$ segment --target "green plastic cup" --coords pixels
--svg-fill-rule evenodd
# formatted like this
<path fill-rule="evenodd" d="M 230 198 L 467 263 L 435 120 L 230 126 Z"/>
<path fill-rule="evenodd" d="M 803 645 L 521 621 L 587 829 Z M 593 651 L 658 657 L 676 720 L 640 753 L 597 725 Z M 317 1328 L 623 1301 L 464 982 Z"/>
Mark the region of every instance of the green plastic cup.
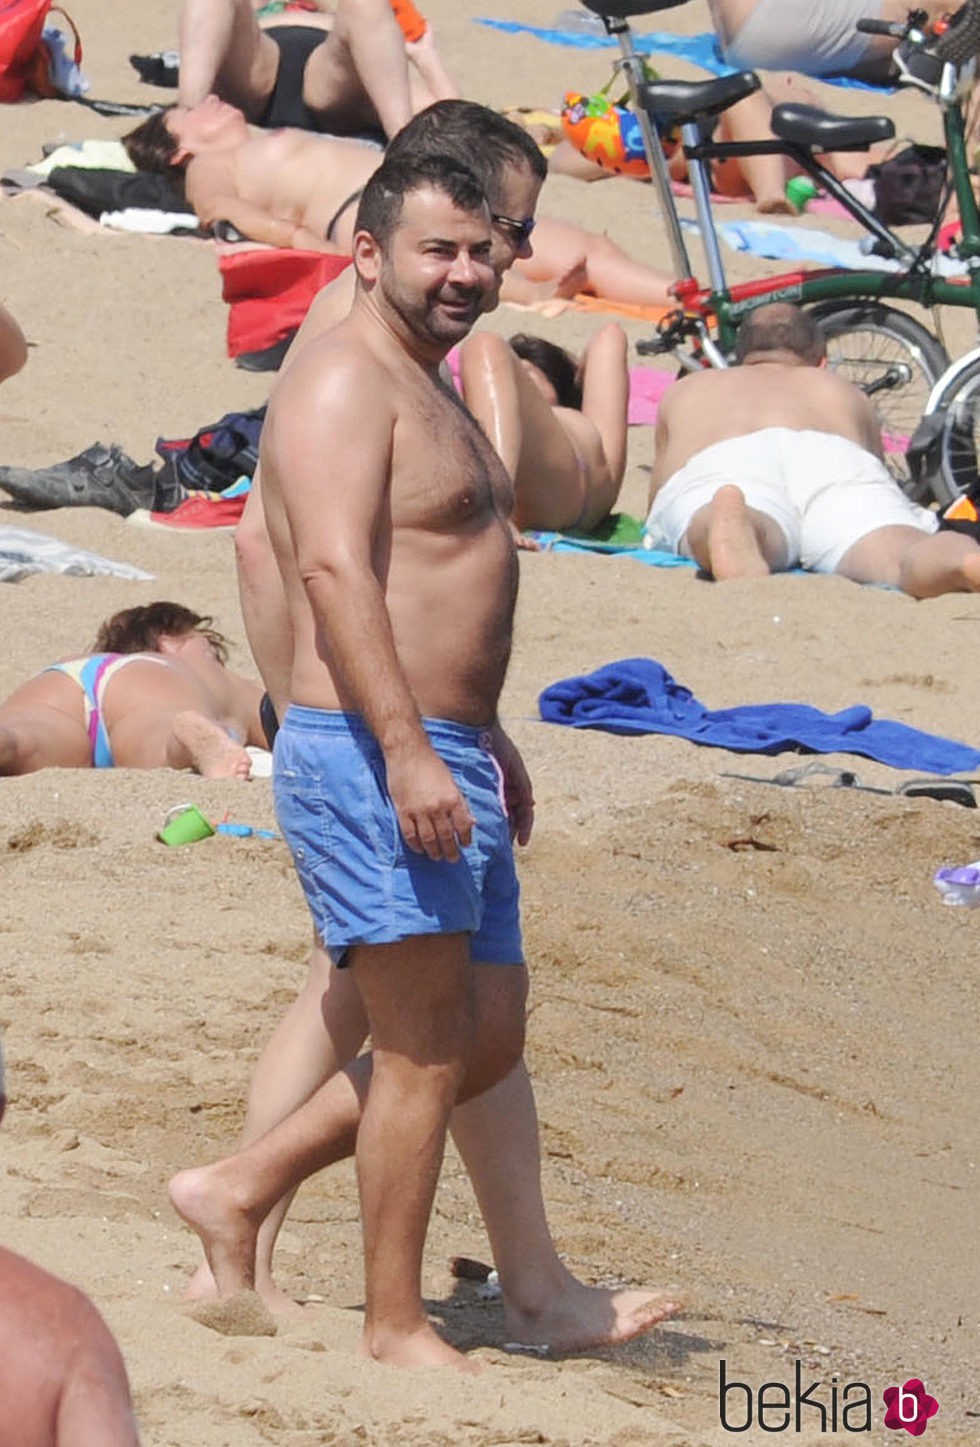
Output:
<path fill-rule="evenodd" d="M 179 805 L 169 811 L 157 836 L 159 840 L 169 846 L 174 847 L 194 842 L 216 834 L 213 826 L 195 805 Z"/>

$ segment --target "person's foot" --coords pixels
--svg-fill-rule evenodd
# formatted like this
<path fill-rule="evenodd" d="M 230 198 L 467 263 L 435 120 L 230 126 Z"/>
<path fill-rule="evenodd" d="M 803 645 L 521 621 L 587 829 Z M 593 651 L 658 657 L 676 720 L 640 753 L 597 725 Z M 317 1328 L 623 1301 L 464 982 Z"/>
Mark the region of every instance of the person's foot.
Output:
<path fill-rule="evenodd" d="M 505 1326 L 508 1348 L 558 1355 L 601 1347 L 618 1346 L 646 1333 L 678 1312 L 684 1304 L 681 1295 L 670 1291 L 656 1292 L 628 1288 L 614 1289 L 590 1287 L 570 1277 L 565 1288 L 549 1297 L 541 1309 L 533 1311 L 523 1310 L 505 1297 Z"/>
<path fill-rule="evenodd" d="M 974 555 L 969 555 L 963 560 L 962 569 L 967 591 L 980 592 L 980 550 Z"/>
<path fill-rule="evenodd" d="M 303 1305 L 280 1288 L 268 1275 L 256 1270 L 254 1289 L 273 1316 L 299 1318 L 306 1315 Z M 182 1292 L 183 1300 L 195 1302 L 206 1302 L 218 1299 L 218 1289 L 211 1269 L 205 1260 L 196 1270 Z"/>
<path fill-rule="evenodd" d="M 246 780 L 250 777 L 251 761 L 245 747 L 230 736 L 216 723 L 192 711 L 185 711 L 174 716 L 173 733 L 186 752 L 194 769 L 204 778 L 238 778 Z"/>
<path fill-rule="evenodd" d="M 771 195 L 764 195 L 757 197 L 755 203 L 757 211 L 762 214 L 798 215 L 797 210 L 784 193 L 775 193 Z"/>
<path fill-rule="evenodd" d="M 743 493 L 735 485 L 726 485 L 719 488 L 711 501 L 708 525 L 707 545 L 710 573 L 717 581 L 769 576 L 770 568 L 760 548 Z"/>
<path fill-rule="evenodd" d="M 213 1277 L 216 1295 L 220 1300 L 245 1290 L 254 1290 L 256 1239 L 259 1225 L 236 1200 L 235 1181 L 224 1161 L 211 1166 L 184 1170 L 173 1177 L 168 1188 L 169 1197 L 176 1211 L 200 1238 Z"/>
<path fill-rule="evenodd" d="M 366 1328 L 360 1347 L 361 1354 L 379 1362 L 407 1368 L 440 1367 L 451 1367 L 464 1373 L 479 1374 L 481 1367 L 444 1341 L 426 1320 L 412 1331 L 404 1332 L 378 1327 Z"/>

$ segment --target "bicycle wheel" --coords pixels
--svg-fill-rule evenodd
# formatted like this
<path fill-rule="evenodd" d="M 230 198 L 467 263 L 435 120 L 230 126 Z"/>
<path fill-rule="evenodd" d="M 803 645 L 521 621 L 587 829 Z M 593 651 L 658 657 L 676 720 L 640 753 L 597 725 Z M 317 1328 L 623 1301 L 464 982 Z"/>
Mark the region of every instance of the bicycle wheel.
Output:
<path fill-rule="evenodd" d="M 928 485 L 913 478 L 905 455 L 908 443 L 922 417 L 932 388 L 949 363 L 946 352 L 935 336 L 904 311 L 878 302 L 860 303 L 829 301 L 808 308 L 825 335 L 829 363 L 835 372 L 859 386 L 870 398 L 881 429 L 888 466 L 905 493 L 917 501 L 932 499 Z"/>
<path fill-rule="evenodd" d="M 980 355 L 963 366 L 938 396 L 930 413 L 941 420 L 931 474 L 932 491 L 941 505 L 946 505 L 965 492 L 976 489 L 980 451 Z"/>

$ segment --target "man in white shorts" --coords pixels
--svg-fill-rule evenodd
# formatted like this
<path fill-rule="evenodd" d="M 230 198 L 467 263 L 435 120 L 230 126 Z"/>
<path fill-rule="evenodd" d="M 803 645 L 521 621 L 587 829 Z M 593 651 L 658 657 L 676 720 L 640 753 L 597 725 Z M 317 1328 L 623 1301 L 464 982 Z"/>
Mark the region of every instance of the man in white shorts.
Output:
<path fill-rule="evenodd" d="M 939 529 L 939 516 L 910 502 L 883 463 L 880 436 L 870 403 L 860 389 L 826 369 L 823 339 L 811 317 L 790 303 L 772 303 L 749 314 L 738 331 L 735 368 L 694 374 L 668 390 L 658 412 L 647 534 L 652 545 L 690 557 L 717 580 L 758 577 L 800 566 L 822 573 L 838 573 L 857 582 L 888 584 L 921 599 L 957 591 L 980 591 L 980 546 L 969 536 Z"/>
<path fill-rule="evenodd" d="M 929 24 L 961 9 L 962 0 L 890 0 L 709 0 L 713 22 L 720 38 L 725 59 L 733 65 L 750 69 L 791 70 L 814 76 L 853 76 L 872 81 L 888 80 L 892 57 L 896 42 L 888 36 L 872 36 L 857 31 L 857 21 L 867 19 L 905 23 L 912 8 L 925 12 Z"/>

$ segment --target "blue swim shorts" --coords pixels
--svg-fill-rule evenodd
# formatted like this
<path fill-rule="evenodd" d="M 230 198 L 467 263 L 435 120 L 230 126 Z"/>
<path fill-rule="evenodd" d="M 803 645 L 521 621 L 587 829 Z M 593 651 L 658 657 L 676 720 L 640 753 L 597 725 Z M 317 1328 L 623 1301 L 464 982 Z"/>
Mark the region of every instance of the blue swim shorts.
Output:
<path fill-rule="evenodd" d="M 318 932 L 335 963 L 341 965 L 351 945 L 389 943 L 420 935 L 469 932 L 473 963 L 522 964 L 523 956 L 519 916 L 519 891 L 499 769 L 485 731 L 444 720 L 422 720 L 429 739 L 454 776 L 475 820 L 472 840 L 456 862 L 434 861 L 407 848 L 386 788 L 384 759 L 377 742 L 359 715 L 291 705 L 285 715 L 274 745 L 274 794 L 280 830 L 288 843 Z"/>

